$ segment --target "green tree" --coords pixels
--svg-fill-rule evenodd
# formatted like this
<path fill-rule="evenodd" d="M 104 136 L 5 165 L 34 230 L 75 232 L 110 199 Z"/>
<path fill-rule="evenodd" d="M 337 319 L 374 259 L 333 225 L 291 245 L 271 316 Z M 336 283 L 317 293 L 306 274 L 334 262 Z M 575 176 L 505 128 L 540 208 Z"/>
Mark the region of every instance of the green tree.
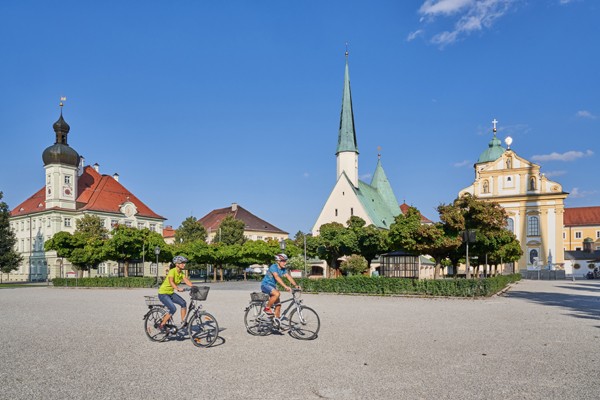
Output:
<path fill-rule="evenodd" d="M 245 240 L 244 233 L 245 225 L 243 221 L 235 219 L 232 215 L 227 215 L 221 222 L 218 229 L 217 233 L 213 239 L 213 243 L 222 243 L 227 245 L 231 245 L 235 244 L 242 245 Z"/>
<path fill-rule="evenodd" d="M 362 256 L 357 254 L 353 254 L 348 257 L 341 263 L 340 268 L 345 274 L 350 275 L 360 275 L 364 273 L 369 267 L 367 259 Z"/>
<path fill-rule="evenodd" d="M 175 235 L 175 243 L 181 243 L 197 241 L 206 241 L 207 236 L 207 232 L 205 228 L 202 224 L 198 222 L 196 218 L 192 216 L 190 216 L 183 221 L 180 227 L 176 230 Z"/>
<path fill-rule="evenodd" d="M 9 219 L 10 215 L 9 209 L 7 203 L 1 201 L 3 197 L 3 192 L 0 191 L 0 277 L 2 273 L 10 274 L 10 272 L 18 269 L 19 265 L 22 260 L 22 256 L 15 250 L 15 245 L 17 240 L 15 235 L 11 228 Z"/>
<path fill-rule="evenodd" d="M 237 244 L 227 245 L 223 243 L 215 243 L 210 245 L 210 249 L 208 256 L 211 264 L 215 265 L 214 274 L 214 279 L 216 282 L 217 276 L 217 270 L 219 271 L 220 279 L 223 282 L 223 267 L 227 264 L 235 264 L 240 260 L 241 254 L 241 246 L 243 245 Z"/>
<path fill-rule="evenodd" d="M 84 215 L 84 217 L 76 221 L 76 229 L 73 235 L 73 248 L 71 254 L 67 259 L 80 271 L 88 271 L 89 276 L 92 269 L 97 269 L 100 263 L 107 260 L 107 252 L 106 245 L 108 237 L 108 231 L 103 225 L 102 221 L 98 216 L 90 215 Z"/>
<path fill-rule="evenodd" d="M 139 260 L 145 247 L 144 242 L 145 237 L 142 231 L 135 228 L 122 225 L 118 225 L 112 232 L 112 236 L 108 242 L 107 247 L 107 253 L 108 259 L 124 262 L 124 276 L 128 277 L 129 264 L 135 260 Z"/>
<path fill-rule="evenodd" d="M 322 224 L 319 230 L 320 234 L 318 238 L 319 247 L 318 248 L 319 256 L 330 261 L 328 261 L 330 268 L 334 268 L 334 275 L 339 275 L 339 258 L 345 255 L 349 255 L 358 251 L 357 247 L 358 245 L 356 236 L 353 231 L 336 222 Z"/>
<path fill-rule="evenodd" d="M 387 232 L 379 229 L 372 225 L 365 226 L 366 222 L 361 218 L 353 215 L 348 221 L 348 228 L 353 231 L 356 236 L 357 242 L 357 253 L 364 257 L 367 261 L 369 270 L 370 268 L 372 260 L 377 256 L 388 251 L 387 240 Z"/>

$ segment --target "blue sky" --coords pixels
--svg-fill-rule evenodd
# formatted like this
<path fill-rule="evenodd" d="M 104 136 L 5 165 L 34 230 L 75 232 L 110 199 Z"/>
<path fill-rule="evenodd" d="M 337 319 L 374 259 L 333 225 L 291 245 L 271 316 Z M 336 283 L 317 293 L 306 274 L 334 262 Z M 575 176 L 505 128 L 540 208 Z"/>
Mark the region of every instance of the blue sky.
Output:
<path fill-rule="evenodd" d="M 336 181 L 335 153 L 343 84 L 345 42 L 349 42 L 349 60 L 361 179 L 370 182 L 380 145 L 382 163 L 398 199 L 415 206 L 434 221 L 438 204 L 450 202 L 474 180 L 473 164 L 492 138 L 492 119 L 497 118 L 499 139 L 512 136 L 514 152 L 541 165 L 547 176 L 563 185 L 569 207 L 599 205 L 600 107 L 600 3 L 595 0 L 556 0 L 282 1 L 38 1 L 1 2 L 0 120 L 3 124 L 0 158 L 0 188 L 9 207 L 14 207 L 45 185 L 41 152 L 55 142 L 52 126 L 59 116 L 58 98 L 65 95 L 64 118 L 70 125 L 69 144 L 85 157 L 87 164 L 99 163 L 101 174 L 120 174 L 120 182 L 176 228 L 189 214 L 199 218 L 212 210 L 235 202 L 291 234 L 310 230 Z"/>

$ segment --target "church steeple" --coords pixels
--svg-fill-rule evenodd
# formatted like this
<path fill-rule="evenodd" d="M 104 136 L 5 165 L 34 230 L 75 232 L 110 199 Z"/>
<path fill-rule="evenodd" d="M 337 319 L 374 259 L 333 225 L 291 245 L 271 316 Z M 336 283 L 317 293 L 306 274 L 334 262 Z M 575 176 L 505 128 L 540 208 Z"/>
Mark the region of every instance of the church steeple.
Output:
<path fill-rule="evenodd" d="M 345 55 L 346 59 L 345 68 L 344 85 L 338 137 L 338 142 L 336 154 L 337 158 L 337 178 L 339 179 L 342 173 L 345 173 L 355 187 L 358 187 L 358 151 L 356 139 L 350 82 L 348 60 L 348 50 L 346 49 Z"/>

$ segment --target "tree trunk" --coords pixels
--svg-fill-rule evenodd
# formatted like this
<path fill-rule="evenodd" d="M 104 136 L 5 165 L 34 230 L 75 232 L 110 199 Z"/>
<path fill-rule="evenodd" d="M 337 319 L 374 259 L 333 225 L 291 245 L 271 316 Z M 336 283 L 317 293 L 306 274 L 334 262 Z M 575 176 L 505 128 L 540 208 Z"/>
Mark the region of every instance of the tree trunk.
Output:
<path fill-rule="evenodd" d="M 219 268 L 220 281 L 223 282 L 223 268 Z"/>
<path fill-rule="evenodd" d="M 440 273 L 440 268 L 441 264 L 437 262 L 436 262 L 434 270 L 434 279 L 438 280 Z"/>
<path fill-rule="evenodd" d="M 125 261 L 124 265 L 124 269 L 123 273 L 124 277 L 128 277 L 128 270 L 129 262 L 127 261 Z"/>

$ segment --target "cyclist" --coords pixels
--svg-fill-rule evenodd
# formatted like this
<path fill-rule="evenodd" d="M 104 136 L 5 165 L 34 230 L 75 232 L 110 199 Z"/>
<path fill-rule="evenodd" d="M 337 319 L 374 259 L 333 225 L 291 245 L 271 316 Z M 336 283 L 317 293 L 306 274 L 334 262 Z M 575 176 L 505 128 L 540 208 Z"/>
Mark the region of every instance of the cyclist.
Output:
<path fill-rule="evenodd" d="M 160 329 L 162 330 L 169 319 L 176 311 L 175 303 L 181 306 L 181 321 L 184 322 L 187 310 L 186 307 L 187 305 L 185 300 L 174 291 L 181 292 L 184 290 L 177 286 L 183 281 L 187 286 L 192 287 L 192 283 L 182 272 L 188 259 L 183 256 L 179 255 L 173 258 L 172 263 L 176 266 L 170 269 L 165 279 L 158 290 L 159 296 L 159 300 L 167 307 L 169 311 L 163 318 L 160 325 Z"/>
<path fill-rule="evenodd" d="M 275 256 L 275 263 L 270 266 L 261 284 L 261 291 L 270 296 L 264 311 L 268 316 L 272 317 L 273 315 L 279 319 L 281 306 L 279 299 L 280 293 L 277 289 L 277 283 L 284 287 L 286 291 L 291 291 L 291 288 L 284 283 L 282 277 L 286 277 L 290 284 L 297 288 L 299 288 L 295 281 L 286 269 L 286 264 L 288 259 L 287 255 L 282 253 Z M 272 308 L 275 304 L 275 312 L 274 314 Z"/>

